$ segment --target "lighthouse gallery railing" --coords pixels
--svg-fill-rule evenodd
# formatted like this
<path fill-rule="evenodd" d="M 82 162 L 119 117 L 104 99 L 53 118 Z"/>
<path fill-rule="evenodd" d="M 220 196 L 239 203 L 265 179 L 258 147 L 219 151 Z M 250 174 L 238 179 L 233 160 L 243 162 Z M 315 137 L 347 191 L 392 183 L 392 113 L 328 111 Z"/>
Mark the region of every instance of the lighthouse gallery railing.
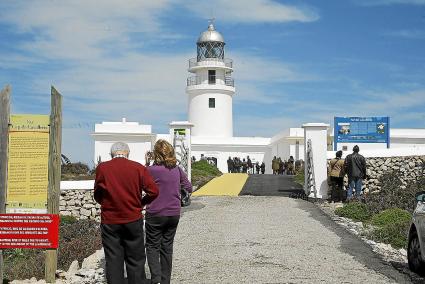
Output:
<path fill-rule="evenodd" d="M 211 75 L 209 76 L 194 76 L 187 78 L 187 86 L 199 85 L 203 84 L 214 85 L 224 85 L 234 87 L 234 80 L 232 77 L 228 76 L 223 76 Z"/>

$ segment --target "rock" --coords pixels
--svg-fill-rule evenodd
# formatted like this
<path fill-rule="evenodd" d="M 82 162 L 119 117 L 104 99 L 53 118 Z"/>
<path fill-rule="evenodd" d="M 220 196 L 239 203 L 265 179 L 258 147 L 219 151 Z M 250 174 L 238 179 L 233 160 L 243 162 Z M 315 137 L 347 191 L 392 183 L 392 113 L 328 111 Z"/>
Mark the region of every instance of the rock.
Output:
<path fill-rule="evenodd" d="M 104 253 L 102 248 L 101 250 L 96 251 L 95 253 L 84 259 L 81 268 L 84 269 L 89 269 L 87 270 L 93 269 L 97 269 L 100 267 L 101 261 L 104 257 Z"/>
<path fill-rule="evenodd" d="M 70 278 L 71 276 L 76 274 L 80 267 L 79 268 L 79 264 L 77 260 L 74 260 L 71 264 L 67 272 L 67 278 Z"/>
<path fill-rule="evenodd" d="M 90 203 L 85 203 L 83 206 L 83 208 L 90 209 L 95 207 L 95 205 Z"/>
<path fill-rule="evenodd" d="M 83 208 L 80 210 L 80 214 L 83 216 L 89 217 L 91 214 L 91 210 L 90 210 Z"/>
<path fill-rule="evenodd" d="M 61 213 L 60 211 L 61 215 L 66 216 L 70 216 L 73 214 L 69 211 L 61 211 Z"/>

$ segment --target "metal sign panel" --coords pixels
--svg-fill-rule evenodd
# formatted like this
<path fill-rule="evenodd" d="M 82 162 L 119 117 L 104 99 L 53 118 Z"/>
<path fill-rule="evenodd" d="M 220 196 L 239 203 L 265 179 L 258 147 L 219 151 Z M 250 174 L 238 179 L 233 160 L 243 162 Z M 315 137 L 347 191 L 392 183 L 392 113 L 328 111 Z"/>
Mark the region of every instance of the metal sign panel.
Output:
<path fill-rule="evenodd" d="M 59 230 L 59 215 L 53 214 L 0 214 L 0 249 L 11 248 L 33 248 L 37 249 L 54 248 L 58 248 Z"/>
<path fill-rule="evenodd" d="M 390 140 L 389 137 L 389 130 L 390 122 L 389 117 L 334 117 L 334 150 L 337 150 L 337 143 L 386 143 L 388 149 Z"/>
<path fill-rule="evenodd" d="M 11 115 L 10 121 L 9 140 L 9 150 L 7 192 L 7 202 L 6 213 L 46 213 L 48 178 L 49 135 L 49 115 Z"/>

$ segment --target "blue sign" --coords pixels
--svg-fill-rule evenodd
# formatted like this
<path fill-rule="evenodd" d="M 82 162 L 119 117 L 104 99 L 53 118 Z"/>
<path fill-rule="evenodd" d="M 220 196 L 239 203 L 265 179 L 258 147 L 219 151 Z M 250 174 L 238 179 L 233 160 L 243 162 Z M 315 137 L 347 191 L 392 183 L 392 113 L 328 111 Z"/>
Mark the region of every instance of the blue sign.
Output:
<path fill-rule="evenodd" d="M 337 143 L 386 143 L 389 149 L 389 117 L 334 117 L 334 150 L 337 150 Z"/>

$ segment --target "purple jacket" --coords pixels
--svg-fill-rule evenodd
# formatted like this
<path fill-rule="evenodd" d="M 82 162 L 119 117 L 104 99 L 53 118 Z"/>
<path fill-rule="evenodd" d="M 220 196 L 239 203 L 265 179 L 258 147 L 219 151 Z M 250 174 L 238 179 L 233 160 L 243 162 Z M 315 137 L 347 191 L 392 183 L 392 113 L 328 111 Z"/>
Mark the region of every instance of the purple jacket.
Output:
<path fill-rule="evenodd" d="M 192 192 L 192 186 L 185 173 L 177 166 L 171 169 L 169 169 L 161 165 L 154 165 L 147 168 L 159 190 L 159 194 L 157 198 L 146 207 L 147 213 L 155 215 L 166 216 L 176 216 L 180 215 L 181 204 L 180 201 L 180 192 L 181 186 L 189 192 Z"/>

